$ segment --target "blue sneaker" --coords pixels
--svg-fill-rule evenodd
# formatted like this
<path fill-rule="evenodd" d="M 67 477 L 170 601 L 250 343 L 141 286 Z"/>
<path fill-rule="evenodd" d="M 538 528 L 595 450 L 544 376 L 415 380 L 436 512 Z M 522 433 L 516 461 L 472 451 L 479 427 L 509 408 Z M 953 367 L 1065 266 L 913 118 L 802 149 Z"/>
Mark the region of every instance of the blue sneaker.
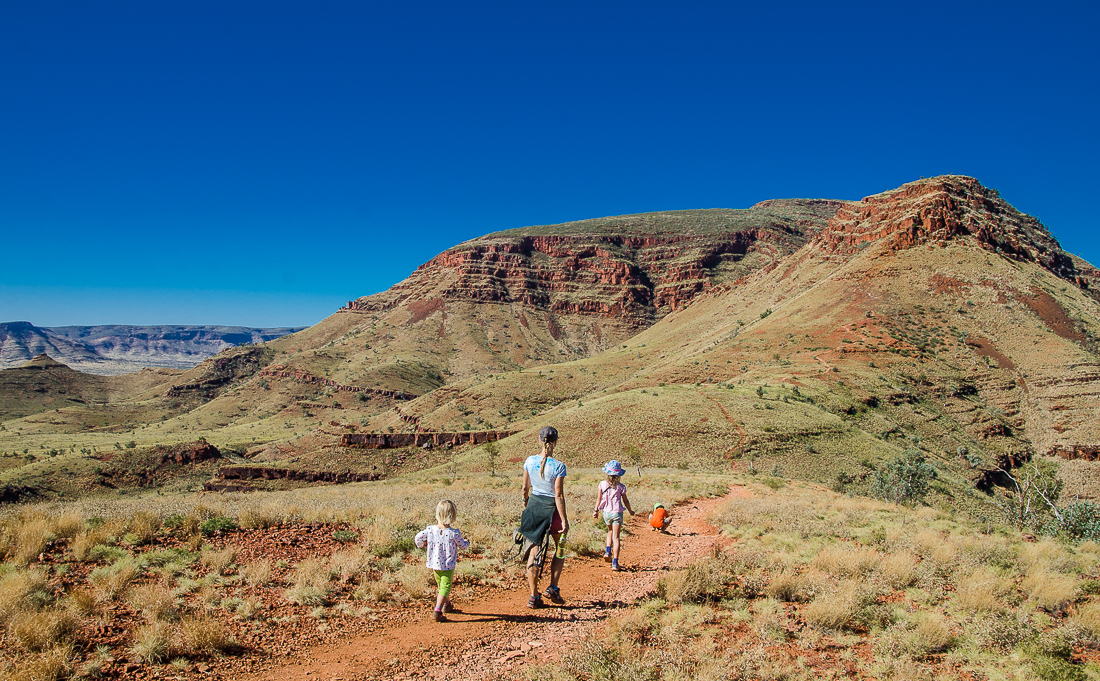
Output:
<path fill-rule="evenodd" d="M 621 567 L 619 565 L 618 560 L 613 560 L 612 563 L 611 570 L 614 571 L 621 571 Z"/>
<path fill-rule="evenodd" d="M 612 549 L 609 545 L 605 547 L 604 561 L 609 563 L 612 559 Z"/>

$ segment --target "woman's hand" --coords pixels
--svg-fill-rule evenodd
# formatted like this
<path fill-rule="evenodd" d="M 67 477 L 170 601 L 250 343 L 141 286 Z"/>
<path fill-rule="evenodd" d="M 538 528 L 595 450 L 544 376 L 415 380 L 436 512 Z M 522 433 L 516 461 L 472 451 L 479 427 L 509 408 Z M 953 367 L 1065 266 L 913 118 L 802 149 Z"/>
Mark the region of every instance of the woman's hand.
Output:
<path fill-rule="evenodd" d="M 598 511 L 594 511 L 592 515 L 592 516 L 594 519 L 598 517 Z"/>

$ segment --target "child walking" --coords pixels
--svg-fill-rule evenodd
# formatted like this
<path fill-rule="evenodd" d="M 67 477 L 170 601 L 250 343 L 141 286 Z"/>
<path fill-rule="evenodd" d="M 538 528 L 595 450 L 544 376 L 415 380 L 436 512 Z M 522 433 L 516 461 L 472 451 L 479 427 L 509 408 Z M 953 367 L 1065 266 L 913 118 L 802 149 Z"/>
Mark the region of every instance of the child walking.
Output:
<path fill-rule="evenodd" d="M 608 478 L 599 484 L 597 500 L 592 518 L 596 518 L 601 510 L 603 511 L 603 520 L 608 529 L 605 547 L 605 561 L 611 561 L 613 571 L 621 571 L 618 560 L 620 548 L 620 532 L 622 527 L 624 510 L 634 515 L 626 491 L 626 486 L 619 481 L 625 470 L 617 460 L 612 460 L 602 468 Z"/>
<path fill-rule="evenodd" d="M 453 607 L 449 599 L 459 549 L 469 549 L 469 541 L 463 538 L 460 529 L 450 527 L 457 519 L 457 508 L 453 502 L 445 499 L 439 502 L 436 508 L 437 525 L 430 525 L 416 535 L 414 539 L 416 547 L 422 548 L 427 547 L 427 567 L 433 570 L 438 587 L 437 601 L 431 618 L 437 622 L 448 621 L 443 613 L 453 611 Z"/>

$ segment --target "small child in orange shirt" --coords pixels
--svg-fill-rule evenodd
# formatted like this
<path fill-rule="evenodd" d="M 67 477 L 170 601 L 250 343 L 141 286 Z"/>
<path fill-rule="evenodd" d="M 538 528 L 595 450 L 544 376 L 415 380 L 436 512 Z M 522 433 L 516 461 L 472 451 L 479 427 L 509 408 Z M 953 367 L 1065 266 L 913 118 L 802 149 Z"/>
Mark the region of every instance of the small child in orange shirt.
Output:
<path fill-rule="evenodd" d="M 671 513 L 660 503 L 656 503 L 653 511 L 649 516 L 649 523 L 652 530 L 662 532 L 666 531 L 671 521 Z"/>

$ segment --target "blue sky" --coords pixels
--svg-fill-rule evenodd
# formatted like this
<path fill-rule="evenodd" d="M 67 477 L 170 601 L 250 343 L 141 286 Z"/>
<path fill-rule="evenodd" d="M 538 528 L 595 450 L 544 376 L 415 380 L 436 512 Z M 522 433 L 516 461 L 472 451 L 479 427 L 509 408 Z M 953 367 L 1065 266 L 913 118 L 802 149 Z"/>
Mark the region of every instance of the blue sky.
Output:
<path fill-rule="evenodd" d="M 1067 250 L 1100 264 L 1094 205 L 1099 178 L 1097 4 L 1091 3 L 750 3 L 189 2 L 8 3 L 0 10 L 0 321 L 27 320 L 39 325 L 130 323 L 309 325 L 351 299 L 386 289 L 443 249 L 483 233 L 520 226 L 656 210 L 748 206 L 763 199 L 793 197 L 861 198 L 927 175 L 970 174 L 1046 224 Z"/>

